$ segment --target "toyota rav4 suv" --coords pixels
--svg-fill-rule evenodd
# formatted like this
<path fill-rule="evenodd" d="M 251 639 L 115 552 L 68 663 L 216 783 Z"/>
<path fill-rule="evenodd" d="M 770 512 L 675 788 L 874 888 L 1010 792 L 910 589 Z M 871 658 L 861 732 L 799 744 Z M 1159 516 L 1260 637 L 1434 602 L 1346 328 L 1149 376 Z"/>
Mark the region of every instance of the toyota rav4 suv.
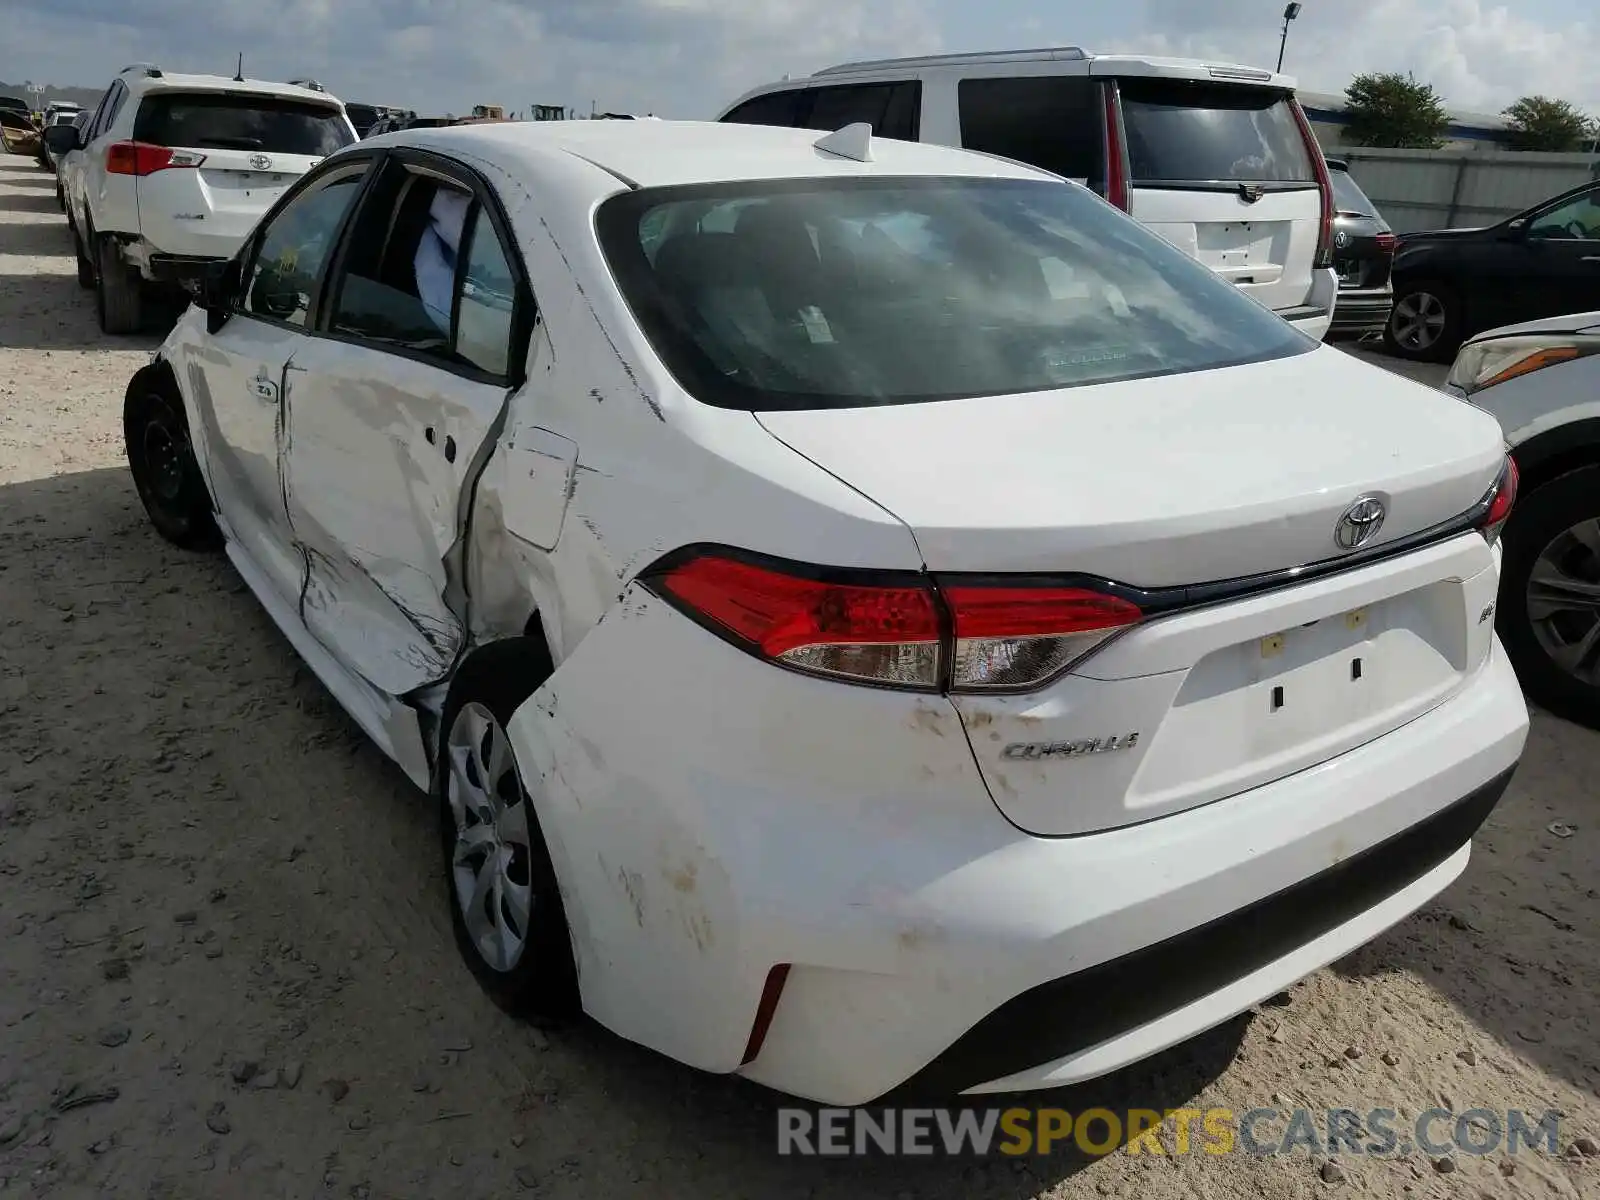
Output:
<path fill-rule="evenodd" d="M 208 262 L 228 261 L 260 218 L 292 183 L 326 155 L 358 139 L 340 101 L 314 88 L 215 76 L 171 74 L 143 64 L 125 68 L 115 79 L 84 128 L 61 126 L 48 131 L 53 154 L 82 149 L 82 163 L 64 183 L 68 220 L 75 237 L 80 284 L 95 289 L 100 326 L 107 333 L 134 333 L 143 325 L 143 301 L 149 285 L 195 285 Z"/>

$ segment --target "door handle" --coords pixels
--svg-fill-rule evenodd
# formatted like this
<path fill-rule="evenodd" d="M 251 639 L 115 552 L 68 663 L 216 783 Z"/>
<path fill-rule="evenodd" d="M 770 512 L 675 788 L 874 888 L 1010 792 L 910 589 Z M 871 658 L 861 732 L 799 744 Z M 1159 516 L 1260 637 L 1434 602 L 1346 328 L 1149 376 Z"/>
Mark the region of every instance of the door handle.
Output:
<path fill-rule="evenodd" d="M 278 394 L 278 387 L 271 380 L 263 377 L 258 377 L 252 381 L 251 389 L 256 396 L 266 402 L 276 402 Z"/>

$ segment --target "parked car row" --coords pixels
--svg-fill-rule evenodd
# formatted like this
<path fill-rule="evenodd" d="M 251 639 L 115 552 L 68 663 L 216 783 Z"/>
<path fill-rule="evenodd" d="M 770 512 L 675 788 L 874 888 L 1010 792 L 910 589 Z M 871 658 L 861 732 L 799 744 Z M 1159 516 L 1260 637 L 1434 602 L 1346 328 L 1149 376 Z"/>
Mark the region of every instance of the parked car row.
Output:
<path fill-rule="evenodd" d="M 223 551 L 314 674 L 438 810 L 441 894 L 469 969 L 500 1004 L 545 1021 L 586 1013 L 620 1034 L 690 1064 L 830 1103 L 866 1102 L 908 1084 L 954 1094 L 1050 1087 L 1107 1073 L 1227 1019 L 1389 928 L 1454 881 L 1524 751 L 1528 710 L 1495 624 L 1503 564 L 1534 555 L 1561 604 L 1588 600 L 1588 526 L 1516 507 L 1520 481 L 1572 491 L 1572 474 L 1513 456 L 1483 397 L 1587 362 L 1588 326 L 1462 352 L 1453 397 L 1320 345 L 1344 294 L 1366 322 L 1384 299 L 1386 228 L 1322 156 L 1284 79 L 1245 68 L 1049 51 L 858 64 L 749 94 L 719 120 L 424 123 L 361 140 L 340 103 L 318 89 L 125 71 L 61 161 L 81 266 L 108 328 L 126 327 L 129 276 L 181 264 L 199 295 L 122 397 L 129 471 L 155 530 L 179 547 Z M 1600 634 L 1539 608 L 1547 654 L 1600 658 Z M 105 216 L 131 179 L 138 226 Z"/>

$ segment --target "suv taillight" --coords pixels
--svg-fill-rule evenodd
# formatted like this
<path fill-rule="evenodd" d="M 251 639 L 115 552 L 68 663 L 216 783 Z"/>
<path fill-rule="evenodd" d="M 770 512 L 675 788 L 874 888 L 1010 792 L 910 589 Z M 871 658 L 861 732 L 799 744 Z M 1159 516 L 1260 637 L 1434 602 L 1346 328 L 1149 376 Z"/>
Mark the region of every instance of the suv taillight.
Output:
<path fill-rule="evenodd" d="M 1508 455 L 1503 468 L 1489 497 L 1485 514 L 1479 525 L 1483 535 L 1491 545 L 1497 541 L 1515 503 L 1519 484 L 1519 473 L 1514 459 Z"/>
<path fill-rule="evenodd" d="M 1376 243 L 1380 252 L 1392 254 L 1398 247 L 1398 237 L 1392 233 L 1381 233 L 1376 236 Z"/>
<path fill-rule="evenodd" d="M 1307 154 L 1312 164 L 1319 190 L 1321 205 L 1319 235 L 1314 267 L 1319 269 L 1332 267 L 1333 229 L 1336 208 L 1330 174 L 1322 150 L 1309 121 L 1298 99 L 1291 96 L 1289 102 L 1302 136 Z"/>
<path fill-rule="evenodd" d="M 847 681 L 918 691 L 1017 691 L 1037 687 L 1065 671 L 1111 637 L 1143 619 L 1138 606 L 1117 596 L 1014 580 L 997 583 L 940 582 L 918 573 L 836 571 L 762 559 L 753 555 L 706 550 L 646 574 L 641 581 L 680 612 L 749 653 L 797 671 Z"/>
<path fill-rule="evenodd" d="M 169 148 L 136 141 L 124 141 L 112 145 L 107 149 L 106 167 L 107 173 L 142 177 L 165 169 L 198 167 L 206 160 L 204 155 L 186 151 L 175 151 Z"/>
<path fill-rule="evenodd" d="M 1115 81 L 1111 80 L 1102 85 L 1104 121 L 1104 142 L 1106 193 L 1105 197 L 1111 204 L 1125 212 L 1131 212 L 1126 149 L 1120 117 L 1119 89 Z"/>

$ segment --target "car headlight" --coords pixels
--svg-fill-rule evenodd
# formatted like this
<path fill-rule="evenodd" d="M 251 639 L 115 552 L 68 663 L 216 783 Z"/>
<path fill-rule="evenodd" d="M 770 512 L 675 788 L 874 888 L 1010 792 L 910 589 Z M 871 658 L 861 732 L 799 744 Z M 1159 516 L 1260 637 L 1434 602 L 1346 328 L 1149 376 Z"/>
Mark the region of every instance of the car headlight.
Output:
<path fill-rule="evenodd" d="M 1600 339 L 1579 334 L 1506 336 L 1463 345 L 1456 358 L 1447 382 L 1469 396 L 1509 380 L 1555 365 L 1600 352 Z"/>

